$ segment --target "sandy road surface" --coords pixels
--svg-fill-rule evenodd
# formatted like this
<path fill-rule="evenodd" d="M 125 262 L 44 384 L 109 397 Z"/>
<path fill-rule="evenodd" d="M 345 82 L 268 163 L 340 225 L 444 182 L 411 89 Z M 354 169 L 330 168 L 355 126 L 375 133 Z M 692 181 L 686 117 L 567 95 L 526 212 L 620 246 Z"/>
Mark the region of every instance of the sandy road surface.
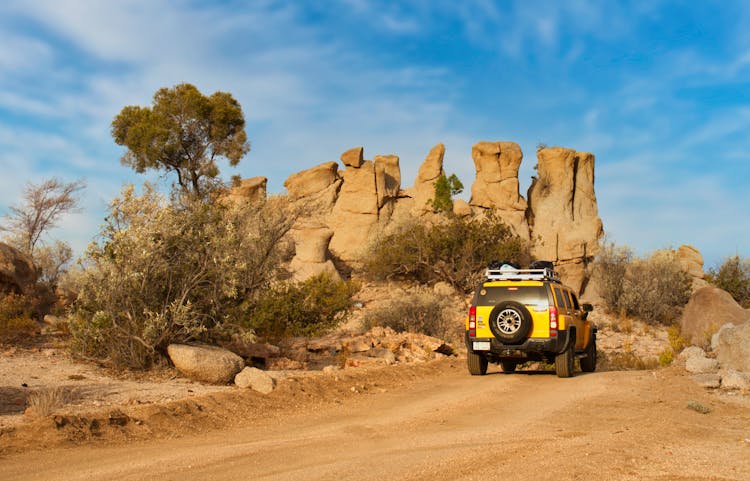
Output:
<path fill-rule="evenodd" d="M 461 363 L 442 363 L 434 372 L 416 382 L 400 383 L 393 380 L 367 392 L 306 408 L 303 400 L 286 414 L 261 418 L 244 427 L 181 438 L 113 446 L 82 446 L 16 454 L 0 458 L 0 480 L 377 480 L 474 480 L 499 479 L 530 480 L 571 480 L 645 479 L 656 480 L 750 480 L 750 405 L 740 397 L 720 397 L 702 390 L 676 368 L 654 372 L 614 372 L 579 375 L 572 379 L 559 379 L 550 374 L 503 374 L 496 372 L 484 377 L 469 377 Z M 688 400 L 697 400 L 713 409 L 710 414 L 701 414 L 685 408 Z"/>

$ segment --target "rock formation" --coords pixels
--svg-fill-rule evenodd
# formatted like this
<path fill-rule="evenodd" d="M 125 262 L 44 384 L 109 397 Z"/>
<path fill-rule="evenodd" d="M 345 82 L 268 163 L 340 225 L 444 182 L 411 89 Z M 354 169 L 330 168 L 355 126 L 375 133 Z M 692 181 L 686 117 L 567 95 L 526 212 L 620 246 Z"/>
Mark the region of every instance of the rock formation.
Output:
<path fill-rule="evenodd" d="M 523 155 L 519 145 L 513 142 L 479 142 L 472 147 L 472 158 L 474 162 L 476 171 L 476 178 L 472 186 L 470 205 L 485 209 L 494 209 L 505 222 L 523 239 L 529 240 L 529 228 L 526 217 L 527 201 L 520 195 L 519 186 L 518 171 Z"/>
<path fill-rule="evenodd" d="M 702 255 L 695 247 L 688 245 L 681 245 L 677 250 L 677 254 L 682 270 L 689 274 L 693 281 L 693 292 L 709 285 L 705 278 L 705 273 L 703 269 L 704 261 Z"/>
<path fill-rule="evenodd" d="M 568 285 L 580 293 L 585 289 L 589 273 L 589 266 L 598 250 L 599 242 L 603 235 L 603 226 L 599 217 L 594 189 L 594 158 L 592 154 L 559 147 L 538 149 L 538 177 L 534 179 L 528 193 L 529 207 L 527 214 L 532 240 L 532 255 L 538 259 L 553 261 Z"/>
<path fill-rule="evenodd" d="M 234 203 L 253 202 L 266 199 L 267 177 L 260 176 L 241 180 L 238 185 L 233 186 L 232 188 L 226 196 L 226 199 Z"/>
<path fill-rule="evenodd" d="M 11 292 L 22 293 L 37 280 L 37 270 L 31 258 L 15 248 L 7 244 L 0 242 L 0 293 L 5 292 Z"/>
<path fill-rule="evenodd" d="M 226 384 L 234 380 L 235 375 L 244 367 L 244 360 L 236 354 L 228 350 L 212 346 L 201 346 L 178 344 L 170 344 L 167 348 L 168 355 L 178 371 L 187 377 L 198 381 L 216 384 Z"/>
<path fill-rule="evenodd" d="M 469 203 L 460 198 L 454 201 L 453 214 L 462 217 L 481 215 L 490 208 L 523 239 L 530 241 L 535 258 L 554 261 L 567 283 L 581 294 L 586 285 L 592 261 L 603 233 L 594 191 L 594 155 L 560 147 L 547 148 L 538 150 L 538 176 L 529 188 L 528 201 L 520 194 L 518 172 L 523 155 L 518 144 L 511 142 L 478 142 L 471 149 L 476 172 Z M 428 222 L 433 220 L 434 212 L 429 202 L 434 196 L 434 182 L 444 174 L 443 163 L 446 146 L 437 143 L 428 153 L 411 188 L 402 191 L 399 157 L 394 155 L 375 156 L 373 160 L 365 160 L 363 147 L 355 147 L 341 154 L 342 171 L 337 162 L 327 162 L 292 175 L 284 181 L 290 200 L 304 204 L 307 214 L 293 229 L 297 253 L 291 265 L 297 279 L 303 279 L 321 272 L 335 273 L 330 256 L 351 264 L 360 262 L 374 234 L 382 231 L 403 216 L 418 216 Z M 695 279 L 702 279 L 702 259 L 697 251 L 685 245 L 680 251 L 681 258 Z M 254 198 L 265 192 L 265 178 L 261 188 L 253 189 L 260 181 L 243 183 L 235 194 L 244 198 Z"/>

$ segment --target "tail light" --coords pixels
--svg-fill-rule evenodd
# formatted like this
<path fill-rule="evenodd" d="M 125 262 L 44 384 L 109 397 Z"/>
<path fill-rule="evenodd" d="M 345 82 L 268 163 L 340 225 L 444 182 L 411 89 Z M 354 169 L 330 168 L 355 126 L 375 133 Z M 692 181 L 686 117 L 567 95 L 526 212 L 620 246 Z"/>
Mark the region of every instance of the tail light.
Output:
<path fill-rule="evenodd" d="M 468 327 L 469 337 L 476 337 L 476 307 L 472 306 L 469 311 L 469 320 Z"/>
<path fill-rule="evenodd" d="M 558 316 L 557 307 L 553 306 L 549 308 L 549 325 L 550 337 L 556 337 L 558 328 Z"/>

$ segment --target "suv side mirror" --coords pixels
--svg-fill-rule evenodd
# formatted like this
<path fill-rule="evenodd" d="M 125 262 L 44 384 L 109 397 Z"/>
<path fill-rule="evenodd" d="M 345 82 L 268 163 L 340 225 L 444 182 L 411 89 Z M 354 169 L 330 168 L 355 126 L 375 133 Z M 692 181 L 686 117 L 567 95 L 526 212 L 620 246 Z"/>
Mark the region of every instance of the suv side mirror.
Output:
<path fill-rule="evenodd" d="M 592 304 L 588 303 L 584 303 L 583 305 L 582 303 L 582 310 L 585 312 L 592 312 L 594 309 Z"/>

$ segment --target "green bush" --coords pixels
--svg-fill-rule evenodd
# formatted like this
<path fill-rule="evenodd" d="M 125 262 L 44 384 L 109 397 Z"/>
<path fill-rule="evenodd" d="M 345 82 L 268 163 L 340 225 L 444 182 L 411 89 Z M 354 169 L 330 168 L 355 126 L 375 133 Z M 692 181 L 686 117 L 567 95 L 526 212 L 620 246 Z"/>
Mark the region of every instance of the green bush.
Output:
<path fill-rule="evenodd" d="M 750 308 L 750 259 L 745 259 L 736 255 L 731 257 L 726 258 L 723 264 L 717 268 L 710 268 L 707 277 L 709 282 L 719 288 L 729 292 L 736 301 L 745 308 Z"/>
<path fill-rule="evenodd" d="M 402 297 L 396 298 L 369 312 L 364 318 L 364 328 L 368 330 L 375 326 L 389 327 L 397 332 L 406 332 L 419 333 L 446 340 L 451 340 L 456 337 L 457 330 L 464 328 L 456 319 L 452 311 L 453 305 L 450 299 L 437 295 L 429 288 L 421 288 Z"/>
<path fill-rule="evenodd" d="M 595 261 L 595 275 L 599 285 L 600 294 L 608 311 L 638 318 L 648 323 L 670 325 L 679 317 L 691 294 L 692 282 L 691 278 L 681 267 L 674 251 L 658 251 L 648 258 L 634 258 L 629 250 L 610 245 L 603 248 Z"/>
<path fill-rule="evenodd" d="M 137 196 L 131 186 L 112 202 L 110 212 L 97 240 L 89 246 L 84 259 L 84 269 L 77 280 L 76 316 L 70 327 L 76 348 L 86 355 L 108 358 L 117 366 L 142 369 L 163 358 L 168 344 L 178 342 L 209 341 L 227 325 L 245 317 L 248 299 L 269 285 L 276 276 L 282 257 L 286 254 L 284 238 L 296 218 L 282 198 L 271 198 L 263 202 L 239 206 L 174 198 L 168 200 L 146 184 L 142 196 Z"/>
<path fill-rule="evenodd" d="M 300 283 L 288 282 L 281 283 L 259 293 L 247 315 L 245 325 L 267 340 L 275 341 L 292 336 L 313 336 L 322 334 L 334 328 L 344 320 L 352 305 L 352 297 L 359 289 L 359 285 L 352 281 L 340 281 L 331 279 L 329 275 L 321 274 Z"/>
<path fill-rule="evenodd" d="M 432 284 L 444 280 L 463 292 L 470 292 L 483 276 L 486 265 L 491 259 L 509 259 L 524 264 L 529 261 L 528 245 L 513 233 L 507 225 L 490 211 L 486 216 L 479 218 L 462 218 L 448 216 L 433 224 L 427 224 L 418 219 L 412 218 L 397 226 L 395 230 L 376 239 L 370 248 L 364 267 L 366 275 L 377 280 L 392 279 L 412 280 L 425 284 Z"/>

